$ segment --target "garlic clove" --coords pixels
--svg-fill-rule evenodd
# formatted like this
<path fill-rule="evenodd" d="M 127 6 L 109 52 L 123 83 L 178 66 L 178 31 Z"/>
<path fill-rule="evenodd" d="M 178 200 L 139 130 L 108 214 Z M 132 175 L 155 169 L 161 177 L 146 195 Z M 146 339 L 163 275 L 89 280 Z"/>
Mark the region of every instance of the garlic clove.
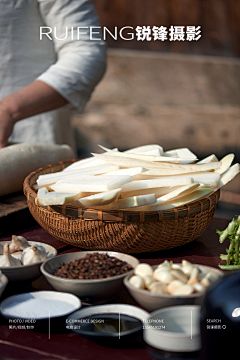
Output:
<path fill-rule="evenodd" d="M 23 252 L 22 255 L 21 260 L 23 264 L 23 265 L 27 265 L 39 262 L 42 262 L 46 260 L 47 258 L 47 253 L 44 247 L 42 246 L 34 245 L 34 246 L 26 248 Z"/>
<path fill-rule="evenodd" d="M 217 280 L 219 277 L 218 275 L 212 272 L 210 272 L 206 274 L 205 275 L 201 280 L 200 282 L 203 286 L 207 287 L 210 286 L 213 282 Z"/>
<path fill-rule="evenodd" d="M 22 242 L 22 246 L 25 247 L 23 248 L 30 247 L 30 245 L 28 241 L 26 240 L 27 239 L 22 236 L 18 235 L 18 239 Z"/>
<path fill-rule="evenodd" d="M 138 275 L 134 275 L 129 279 L 129 283 L 134 287 L 140 289 L 144 289 L 144 283 L 143 279 L 139 276 Z"/>
<path fill-rule="evenodd" d="M 193 266 L 192 263 L 186 260 L 182 260 L 182 265 L 183 267 L 188 266 Z"/>
<path fill-rule="evenodd" d="M 150 265 L 145 263 L 140 263 L 142 264 L 138 264 L 134 270 L 134 274 L 139 276 L 143 278 L 147 275 L 151 275 L 153 274 L 153 270 L 151 266 Z"/>
<path fill-rule="evenodd" d="M 176 291 L 172 294 L 176 296 L 177 295 L 189 295 L 193 293 L 194 292 L 194 288 L 192 286 L 188 284 L 185 284 L 183 285 L 176 290 Z"/>
<path fill-rule="evenodd" d="M 17 259 L 21 261 L 22 253 L 24 252 L 20 251 L 16 251 L 18 252 L 15 252 L 11 254 L 13 258 Z"/>
<path fill-rule="evenodd" d="M 144 278 L 144 284 L 147 289 L 149 288 L 147 287 L 151 286 L 149 285 L 156 281 L 153 277 L 152 275 L 146 275 Z"/>
<path fill-rule="evenodd" d="M 208 274 L 203 272 L 203 271 L 200 271 L 199 276 L 199 281 L 200 281 L 204 278 L 206 278 L 204 277 Z"/>
<path fill-rule="evenodd" d="M 193 266 L 189 279 L 187 282 L 187 284 L 193 285 L 194 283 L 198 282 L 199 276 L 199 271 L 197 267 L 195 266 Z"/>
<path fill-rule="evenodd" d="M 172 264 L 171 267 L 171 269 L 178 269 L 183 271 L 182 265 L 180 264 Z"/>
<path fill-rule="evenodd" d="M 11 253 L 18 252 L 16 251 L 24 250 L 25 248 L 30 246 L 25 238 L 21 236 L 12 235 L 12 240 L 9 246 L 10 252 Z"/>
<path fill-rule="evenodd" d="M 8 243 L 5 243 L 3 247 L 3 255 L 0 256 L 0 266 L 4 267 L 17 266 L 21 266 L 22 264 L 20 260 L 16 259 L 12 256 L 10 252 L 9 245 Z"/>
<path fill-rule="evenodd" d="M 165 294 L 166 292 L 166 284 L 164 284 L 160 282 L 156 282 L 152 283 L 149 287 L 150 292 L 160 294 Z"/>
<path fill-rule="evenodd" d="M 175 270 L 171 270 L 170 272 L 173 277 L 183 282 L 183 283 L 187 283 L 188 279 L 188 276 L 187 275 L 182 272 L 184 271 L 177 269 L 173 269 Z"/>
<path fill-rule="evenodd" d="M 193 269 L 193 266 L 191 265 L 187 266 L 182 267 L 182 269 L 183 273 L 189 276 L 190 276 L 191 273 Z"/>
<path fill-rule="evenodd" d="M 184 285 L 185 284 L 181 281 L 179 280 L 174 280 L 170 282 L 167 286 L 167 292 L 172 295 L 173 294 L 175 293 L 178 288 Z"/>
<path fill-rule="evenodd" d="M 171 265 L 169 261 L 167 260 L 164 261 L 164 262 L 159 265 L 158 264 L 158 269 L 162 269 L 161 268 L 165 270 L 165 269 L 169 271 L 170 271 Z"/>
<path fill-rule="evenodd" d="M 195 282 L 193 285 L 194 290 L 197 292 L 202 292 L 206 291 L 206 287 L 199 282 Z"/>
<path fill-rule="evenodd" d="M 165 284 L 169 284 L 173 279 L 174 281 L 174 277 L 170 274 L 171 273 L 167 271 L 163 271 L 160 269 L 156 269 L 153 274 L 153 277 L 158 281 L 160 281 Z"/>
<path fill-rule="evenodd" d="M 206 279 L 209 279 L 211 283 L 217 280 L 218 278 L 219 280 L 219 275 L 210 271 L 211 272 L 207 273 L 206 277 L 208 278 Z"/>
<path fill-rule="evenodd" d="M 211 285 L 211 282 L 207 277 L 206 275 L 203 279 L 202 278 L 200 282 L 203 286 L 208 287 Z"/>

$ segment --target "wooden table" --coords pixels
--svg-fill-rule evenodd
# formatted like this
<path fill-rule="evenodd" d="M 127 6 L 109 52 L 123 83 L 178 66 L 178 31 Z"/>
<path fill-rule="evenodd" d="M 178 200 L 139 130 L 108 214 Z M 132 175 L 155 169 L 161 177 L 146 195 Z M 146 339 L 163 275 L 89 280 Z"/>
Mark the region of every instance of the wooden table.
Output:
<path fill-rule="evenodd" d="M 150 360 L 151 358 L 147 351 L 144 347 L 132 348 L 113 348 L 100 345 L 93 342 L 67 330 L 63 331 L 59 331 L 59 329 L 52 329 L 49 340 L 48 328 L 42 332 L 31 330 L 16 329 L 14 330 L 10 329 L 8 320 L 0 317 L 0 359 L 51 360 L 51 359 L 68 360 L 79 359 L 84 360 L 101 359 L 108 360 L 112 359 L 116 360 L 121 359 L 128 360 L 139 359 Z M 170 259 L 176 262 L 180 262 L 183 258 L 191 262 L 209 266 L 218 267 L 219 261 L 219 254 L 225 251 L 225 246 L 219 244 L 218 237 L 216 233 L 216 229 L 223 230 L 229 222 L 228 220 L 213 218 L 212 222 L 202 235 L 192 242 L 181 247 L 165 251 L 151 253 L 131 254 L 137 257 L 141 262 L 146 262 L 152 265 L 158 264 L 166 259 Z M 16 235 L 21 235 L 25 237 L 30 241 L 44 242 L 53 246 L 58 250 L 58 254 L 73 251 L 79 251 L 79 249 L 64 243 L 52 237 L 44 229 L 37 225 L 30 228 L 17 232 Z M 42 276 L 31 285 L 33 286 L 23 291 L 44 290 L 52 289 Z M 114 302 L 136 304 L 125 288 L 122 292 L 116 295 Z M 13 292 L 7 288 L 4 293 L 1 300 L 2 300 Z M 0 241 L 11 240 L 10 236 L 0 237 Z"/>

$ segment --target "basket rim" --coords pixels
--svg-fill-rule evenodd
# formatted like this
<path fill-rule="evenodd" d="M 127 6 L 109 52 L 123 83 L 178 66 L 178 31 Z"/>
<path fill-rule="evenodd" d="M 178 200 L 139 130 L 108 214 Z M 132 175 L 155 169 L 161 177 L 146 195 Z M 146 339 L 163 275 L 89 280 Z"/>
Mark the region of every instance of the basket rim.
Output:
<path fill-rule="evenodd" d="M 149 211 L 114 210 L 109 211 L 105 211 L 88 208 L 80 208 L 73 205 L 62 205 L 40 206 L 37 201 L 37 193 L 30 187 L 35 184 L 38 177 L 40 175 L 48 173 L 53 173 L 64 169 L 71 164 L 82 159 L 73 159 L 68 161 L 51 164 L 44 167 L 40 168 L 35 171 L 30 173 L 25 179 L 23 185 L 23 191 L 28 201 L 45 211 L 55 212 L 64 216 L 75 218 L 79 218 L 82 220 L 109 221 L 114 222 L 152 222 L 161 221 L 186 217 L 188 218 L 209 209 L 217 204 L 220 196 L 220 189 L 209 194 L 209 195 L 187 204 L 167 210 Z"/>

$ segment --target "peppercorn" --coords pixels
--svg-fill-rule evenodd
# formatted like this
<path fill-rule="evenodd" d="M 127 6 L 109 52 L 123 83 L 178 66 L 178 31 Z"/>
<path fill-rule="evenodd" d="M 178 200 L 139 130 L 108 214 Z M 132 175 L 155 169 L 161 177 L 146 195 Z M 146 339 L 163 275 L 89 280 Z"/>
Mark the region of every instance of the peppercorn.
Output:
<path fill-rule="evenodd" d="M 59 268 L 54 274 L 56 276 L 69 279 L 99 279 L 108 278 L 126 273 L 132 270 L 132 266 L 123 261 L 122 261 L 117 258 L 104 254 L 94 253 L 85 255 L 85 257 L 81 259 L 77 259 L 67 263 L 63 263 Z"/>

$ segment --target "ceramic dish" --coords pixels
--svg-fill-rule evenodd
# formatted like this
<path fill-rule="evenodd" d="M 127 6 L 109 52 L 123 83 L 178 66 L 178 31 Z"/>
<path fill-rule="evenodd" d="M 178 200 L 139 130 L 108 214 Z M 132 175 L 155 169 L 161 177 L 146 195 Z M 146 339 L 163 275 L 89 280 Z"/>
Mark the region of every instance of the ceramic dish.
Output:
<path fill-rule="evenodd" d="M 97 253 L 106 254 L 117 258 L 128 263 L 134 268 L 138 265 L 139 261 L 134 257 L 124 254 L 116 252 L 96 251 L 83 251 L 81 252 L 71 253 L 60 255 L 54 258 L 45 261 L 41 266 L 41 271 L 47 280 L 53 287 L 55 289 L 59 291 L 68 292 L 81 297 L 81 298 L 91 302 L 95 302 L 101 299 L 109 298 L 119 291 L 123 286 L 123 279 L 129 272 L 124 274 L 103 279 L 82 280 L 74 279 L 69 279 L 58 277 L 53 275 L 56 270 L 60 267 L 63 262 L 66 263 L 76 259 L 81 259 L 87 254 Z M 132 275 L 132 270 L 130 272 Z"/>
<path fill-rule="evenodd" d="M 182 306 L 177 306 L 165 308 L 151 313 L 147 321 L 149 323 L 144 325 L 143 336 L 144 340 L 151 348 L 153 356 L 161 360 L 160 353 L 157 357 L 157 350 L 171 352 L 165 357 L 173 358 L 170 353 L 193 353 L 199 351 L 201 348 L 200 321 L 200 306 L 193 305 L 193 306 L 184 305 Z M 188 355 L 188 358 L 195 358 Z M 174 358 L 183 358 L 174 356 Z"/>
<path fill-rule="evenodd" d="M 102 345 L 111 346 L 118 346 L 124 347 L 126 342 L 132 346 L 137 342 L 143 342 L 142 335 L 143 325 L 149 314 L 145 311 L 135 306 L 123 304 L 110 304 L 108 305 L 104 305 L 94 306 L 80 310 L 69 315 L 66 321 L 66 327 L 82 336 L 98 342 Z"/>
<path fill-rule="evenodd" d="M 37 292 L 33 292 L 20 294 L 11 296 L 2 301 L 0 308 L 0 312 L 5 318 L 12 319 L 12 318 L 19 319 L 25 319 L 42 320 L 51 318 L 55 318 L 67 315 L 81 307 L 81 301 L 75 296 L 71 294 L 55 292 L 56 291 L 41 291 Z"/>
<path fill-rule="evenodd" d="M 3 274 L 2 273 L 0 269 L 0 298 L 7 285 L 8 281 L 7 277 Z"/>
<path fill-rule="evenodd" d="M 12 282 L 32 281 L 38 278 L 41 274 L 40 270 L 40 266 L 42 262 L 38 262 L 30 265 L 15 266 L 7 267 L 0 267 L 1 272 L 6 275 L 9 281 Z M 53 247 L 47 244 L 40 242 L 29 241 L 28 243 L 32 246 L 37 245 L 45 247 L 45 248 L 47 252 L 48 259 L 50 259 L 56 256 L 57 254 L 57 250 Z M 5 241 L 0 244 L 4 245 L 6 242 L 10 244 L 11 241 Z"/>
<path fill-rule="evenodd" d="M 124 284 L 134 299 L 142 306 L 149 311 L 153 311 L 162 308 L 170 306 L 181 305 L 189 305 L 193 304 L 198 305 L 202 304 L 203 300 L 205 296 L 205 292 L 194 293 L 190 295 L 177 296 L 165 294 L 161 294 L 151 293 L 150 291 L 142 289 L 138 289 L 132 286 L 129 282 L 129 280 L 132 275 L 131 273 L 124 278 Z M 223 276 L 223 271 L 219 270 L 212 267 L 202 265 L 194 264 L 201 270 L 205 273 L 210 271 L 220 276 Z M 157 266 L 153 266 L 153 270 L 157 268 Z"/>

